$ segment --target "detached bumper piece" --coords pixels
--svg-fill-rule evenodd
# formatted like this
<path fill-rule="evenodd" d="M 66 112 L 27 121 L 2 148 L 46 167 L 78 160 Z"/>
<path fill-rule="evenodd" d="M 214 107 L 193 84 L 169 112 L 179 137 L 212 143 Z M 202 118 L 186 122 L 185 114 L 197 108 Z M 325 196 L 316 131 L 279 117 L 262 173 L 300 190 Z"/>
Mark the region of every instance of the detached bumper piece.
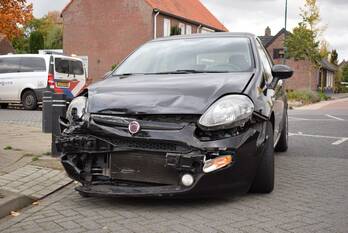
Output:
<path fill-rule="evenodd" d="M 84 123 L 78 126 L 67 127 L 57 139 L 57 147 L 62 153 L 61 161 L 66 171 L 71 178 L 78 181 L 83 185 L 76 189 L 83 195 L 94 196 L 168 196 L 224 194 L 228 192 L 247 192 L 254 178 L 258 161 L 258 152 L 261 147 L 262 123 L 241 133 L 228 132 L 228 137 L 213 135 L 215 139 L 207 140 L 206 135 L 203 141 L 198 135 L 194 122 L 187 121 L 181 124 L 171 122 L 167 123 L 162 119 L 157 125 L 156 121 L 142 120 L 142 124 L 147 126 L 136 135 L 130 135 L 127 128 L 127 123 L 135 119 L 117 117 L 115 118 L 109 116 L 105 118 L 98 116 L 98 123 L 91 118 L 88 124 Z M 219 135 L 227 135 L 220 131 Z"/>

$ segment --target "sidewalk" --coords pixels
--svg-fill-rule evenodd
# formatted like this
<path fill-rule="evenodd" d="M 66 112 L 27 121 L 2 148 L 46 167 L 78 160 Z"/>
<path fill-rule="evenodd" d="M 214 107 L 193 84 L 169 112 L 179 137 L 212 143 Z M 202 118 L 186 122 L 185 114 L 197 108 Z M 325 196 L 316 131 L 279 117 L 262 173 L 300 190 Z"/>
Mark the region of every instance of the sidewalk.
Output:
<path fill-rule="evenodd" d="M 50 153 L 51 135 L 42 133 L 40 128 L 14 124 L 2 124 L 0 126 L 0 210 L 0 217 L 7 215 L 11 212 L 22 208 L 31 203 L 41 199 L 53 192 L 70 183 L 71 181 L 66 175 L 58 159 L 50 157 Z"/>
<path fill-rule="evenodd" d="M 348 101 L 348 96 L 346 97 L 342 95 L 341 98 L 337 98 L 337 97 L 330 100 L 324 101 L 319 102 L 314 104 L 306 105 L 299 107 L 293 108 L 296 110 L 318 110 L 323 108 L 329 105 L 343 103 Z"/>

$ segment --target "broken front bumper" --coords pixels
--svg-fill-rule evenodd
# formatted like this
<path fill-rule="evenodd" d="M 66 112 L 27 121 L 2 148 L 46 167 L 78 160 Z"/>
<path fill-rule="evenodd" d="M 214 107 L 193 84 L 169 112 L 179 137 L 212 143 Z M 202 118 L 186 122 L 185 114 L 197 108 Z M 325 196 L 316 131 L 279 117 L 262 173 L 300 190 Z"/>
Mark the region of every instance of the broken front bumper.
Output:
<path fill-rule="evenodd" d="M 242 131 L 230 133 L 211 139 L 197 136 L 198 129 L 194 123 L 179 124 L 151 121 L 140 121 L 142 128 L 138 134 L 132 136 L 126 126 L 133 119 L 96 116 L 92 115 L 87 122 L 82 122 L 78 125 L 68 126 L 57 140 L 57 146 L 62 153 L 62 163 L 69 176 L 83 185 L 76 189 L 85 195 L 102 196 L 157 196 L 223 194 L 231 192 L 236 193 L 243 193 L 248 191 L 254 178 L 265 138 L 263 123 L 256 123 Z M 227 155 L 232 155 L 232 162 L 223 168 L 207 173 L 203 172 L 203 167 L 207 160 Z M 184 174 L 189 174 L 195 179 L 191 185 L 186 186 L 182 183 L 181 179 Z"/>

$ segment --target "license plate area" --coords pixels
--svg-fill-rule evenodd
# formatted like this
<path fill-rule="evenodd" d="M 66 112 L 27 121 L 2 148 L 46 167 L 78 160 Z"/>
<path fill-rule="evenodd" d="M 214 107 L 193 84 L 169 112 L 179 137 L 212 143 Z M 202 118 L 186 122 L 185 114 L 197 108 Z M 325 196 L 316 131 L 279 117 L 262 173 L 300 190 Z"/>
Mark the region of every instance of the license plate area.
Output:
<path fill-rule="evenodd" d="M 166 162 L 166 157 L 165 153 L 132 152 L 119 152 L 111 154 L 110 163 L 110 174 L 112 179 L 117 180 L 123 180 L 139 182 L 151 183 L 167 185 L 177 185 L 179 180 L 179 172 L 175 169 L 165 166 Z"/>
<path fill-rule="evenodd" d="M 57 87 L 64 88 L 69 88 L 70 87 L 70 83 L 69 82 L 57 81 L 56 84 Z"/>

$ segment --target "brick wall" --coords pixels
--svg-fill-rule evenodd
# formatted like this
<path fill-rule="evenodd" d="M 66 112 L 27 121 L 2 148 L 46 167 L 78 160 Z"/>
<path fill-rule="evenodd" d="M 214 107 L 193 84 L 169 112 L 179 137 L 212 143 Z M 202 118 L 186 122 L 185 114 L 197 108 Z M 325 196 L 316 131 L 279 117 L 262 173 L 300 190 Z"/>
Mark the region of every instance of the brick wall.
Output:
<path fill-rule="evenodd" d="M 101 79 L 106 72 L 108 72 L 113 64 L 119 63 L 131 52 L 145 42 L 153 38 L 153 24 L 152 9 L 144 1 L 132 0 L 117 0 L 119 1 L 109 0 L 98 1 L 92 0 L 75 0 L 63 14 L 64 32 L 63 44 L 64 52 L 69 55 L 74 54 L 88 56 L 89 62 L 89 77 L 93 79 L 93 82 Z"/>
<path fill-rule="evenodd" d="M 285 85 L 286 89 L 290 90 L 309 89 L 313 90 L 317 90 L 319 78 L 319 72 L 309 61 L 305 60 L 296 61 L 293 59 L 287 59 L 286 64 L 293 68 L 294 72 L 294 76 L 290 79 L 285 81 Z M 273 49 L 279 48 L 283 48 L 284 38 L 284 34 L 283 34 L 274 40 L 272 44 L 267 47 L 267 49 L 271 57 L 273 58 Z M 275 64 L 283 64 L 283 59 L 273 59 Z"/>
<path fill-rule="evenodd" d="M 0 55 L 5 55 L 9 53 L 15 53 L 15 49 L 12 47 L 11 43 L 8 39 L 4 38 L 1 38 L 0 36 Z"/>

